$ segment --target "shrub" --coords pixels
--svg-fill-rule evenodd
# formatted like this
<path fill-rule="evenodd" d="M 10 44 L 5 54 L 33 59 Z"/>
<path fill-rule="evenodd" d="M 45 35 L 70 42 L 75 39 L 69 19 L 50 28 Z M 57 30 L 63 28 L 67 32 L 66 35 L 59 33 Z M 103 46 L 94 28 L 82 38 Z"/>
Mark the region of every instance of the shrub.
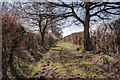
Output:
<path fill-rule="evenodd" d="M 78 52 L 81 48 L 81 46 L 77 46 L 76 49 Z"/>
<path fill-rule="evenodd" d="M 120 49 L 120 19 L 117 20 L 113 22 L 100 25 L 99 25 L 97 29 L 93 31 L 91 31 L 91 41 L 94 47 L 94 50 L 101 52 L 105 53 L 103 54 L 115 53 L 119 53 Z"/>

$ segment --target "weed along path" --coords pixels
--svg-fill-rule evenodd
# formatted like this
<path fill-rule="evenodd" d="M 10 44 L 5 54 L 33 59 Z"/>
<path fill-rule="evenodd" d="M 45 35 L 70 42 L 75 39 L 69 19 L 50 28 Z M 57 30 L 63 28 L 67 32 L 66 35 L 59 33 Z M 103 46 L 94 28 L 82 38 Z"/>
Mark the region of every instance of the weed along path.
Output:
<path fill-rule="evenodd" d="M 82 78 L 93 78 L 97 77 L 101 78 L 108 77 L 110 74 L 109 73 L 104 71 L 104 68 L 103 68 L 98 64 L 95 62 L 95 60 L 97 56 L 98 55 L 95 55 L 91 52 L 85 52 L 84 50 L 76 45 L 73 45 L 69 43 L 61 42 L 63 41 L 59 41 L 55 43 L 46 54 L 44 54 L 41 60 L 34 65 L 31 64 L 29 67 L 31 69 L 31 73 L 29 73 L 29 77 L 34 77 L 41 78 L 39 77 L 44 76 L 46 78 L 79 78 L 77 77 Z M 80 48 L 80 50 L 78 49 Z"/>

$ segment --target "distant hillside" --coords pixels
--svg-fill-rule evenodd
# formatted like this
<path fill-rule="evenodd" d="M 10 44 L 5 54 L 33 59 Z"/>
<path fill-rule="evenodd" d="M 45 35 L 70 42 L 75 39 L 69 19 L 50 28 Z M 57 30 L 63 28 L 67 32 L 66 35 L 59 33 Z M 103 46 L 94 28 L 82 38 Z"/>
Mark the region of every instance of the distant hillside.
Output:
<path fill-rule="evenodd" d="M 82 32 L 76 32 L 78 33 L 73 33 L 69 35 L 64 37 L 63 40 L 65 42 L 71 42 L 73 44 L 82 45 L 83 46 L 84 33 Z"/>

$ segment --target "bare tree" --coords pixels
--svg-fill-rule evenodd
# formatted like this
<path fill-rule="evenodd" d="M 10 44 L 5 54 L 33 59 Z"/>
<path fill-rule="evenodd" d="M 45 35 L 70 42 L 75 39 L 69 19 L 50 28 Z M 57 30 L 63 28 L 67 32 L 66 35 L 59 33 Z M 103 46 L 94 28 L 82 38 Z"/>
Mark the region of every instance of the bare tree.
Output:
<path fill-rule="evenodd" d="M 119 8 L 120 9 L 119 5 L 120 7 L 120 3 L 118 2 L 76 2 L 78 1 L 74 2 L 63 2 L 62 0 L 58 0 L 58 2 L 48 2 L 52 5 L 57 6 L 55 7 L 60 6 L 57 8 L 61 7 L 66 8 L 69 12 L 66 13 L 66 12 L 63 13 L 65 16 L 65 14 L 69 15 L 66 17 L 73 17 L 77 20 L 74 22 L 78 22 L 83 24 L 84 28 L 84 49 L 87 51 L 91 50 L 91 45 L 89 32 L 90 24 L 91 21 L 96 21 L 98 18 L 102 20 L 110 19 L 110 15 L 112 14 L 115 15 L 119 15 L 120 13 L 118 13 Z M 58 13 L 56 13 L 59 15 L 62 13 Z M 67 18 L 65 17 L 61 16 L 64 18 Z"/>
<path fill-rule="evenodd" d="M 23 21 L 29 22 L 26 24 L 28 25 L 28 23 L 29 23 L 31 28 L 32 26 L 35 30 L 35 31 L 39 31 L 39 32 L 41 36 L 41 45 L 45 44 L 44 43 L 45 33 L 46 33 L 49 26 L 50 26 L 50 22 L 51 18 L 50 15 L 48 15 L 50 16 L 46 15 L 51 13 L 50 10 L 49 6 L 44 3 L 32 2 L 33 3 L 29 2 L 31 3 L 22 3 L 20 7 L 23 12 L 22 15 L 22 19 L 25 19 Z M 34 28 L 38 26 L 39 28 L 39 30 L 36 30 L 36 28 Z"/>

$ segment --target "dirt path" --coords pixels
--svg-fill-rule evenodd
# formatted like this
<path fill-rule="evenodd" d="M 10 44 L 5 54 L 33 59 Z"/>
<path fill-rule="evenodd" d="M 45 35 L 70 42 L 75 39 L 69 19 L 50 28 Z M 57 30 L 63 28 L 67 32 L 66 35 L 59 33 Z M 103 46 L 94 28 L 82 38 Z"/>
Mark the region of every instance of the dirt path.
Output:
<path fill-rule="evenodd" d="M 81 48 L 78 52 L 77 49 L 78 46 L 77 45 L 73 45 L 69 43 L 66 43 L 59 41 L 58 42 L 54 44 L 48 52 L 46 55 L 45 53 L 41 60 L 37 63 L 36 62 L 36 66 L 30 65 L 30 68 L 34 68 L 32 69 L 32 73 L 29 74 L 29 77 L 34 77 L 41 78 L 39 77 L 44 76 L 46 78 L 79 78 L 77 77 L 82 78 L 96 78 L 94 77 L 101 78 L 105 78 L 111 76 L 111 73 L 109 72 L 104 70 L 108 68 L 109 67 L 102 67 L 103 65 L 102 57 L 104 57 L 99 55 L 94 55 L 93 52 L 83 52 L 85 51 Z M 104 65 L 104 66 L 108 66 L 106 65 L 108 64 Z M 99 60 L 97 60 L 98 58 Z M 98 61 L 98 63 L 96 62 Z"/>

